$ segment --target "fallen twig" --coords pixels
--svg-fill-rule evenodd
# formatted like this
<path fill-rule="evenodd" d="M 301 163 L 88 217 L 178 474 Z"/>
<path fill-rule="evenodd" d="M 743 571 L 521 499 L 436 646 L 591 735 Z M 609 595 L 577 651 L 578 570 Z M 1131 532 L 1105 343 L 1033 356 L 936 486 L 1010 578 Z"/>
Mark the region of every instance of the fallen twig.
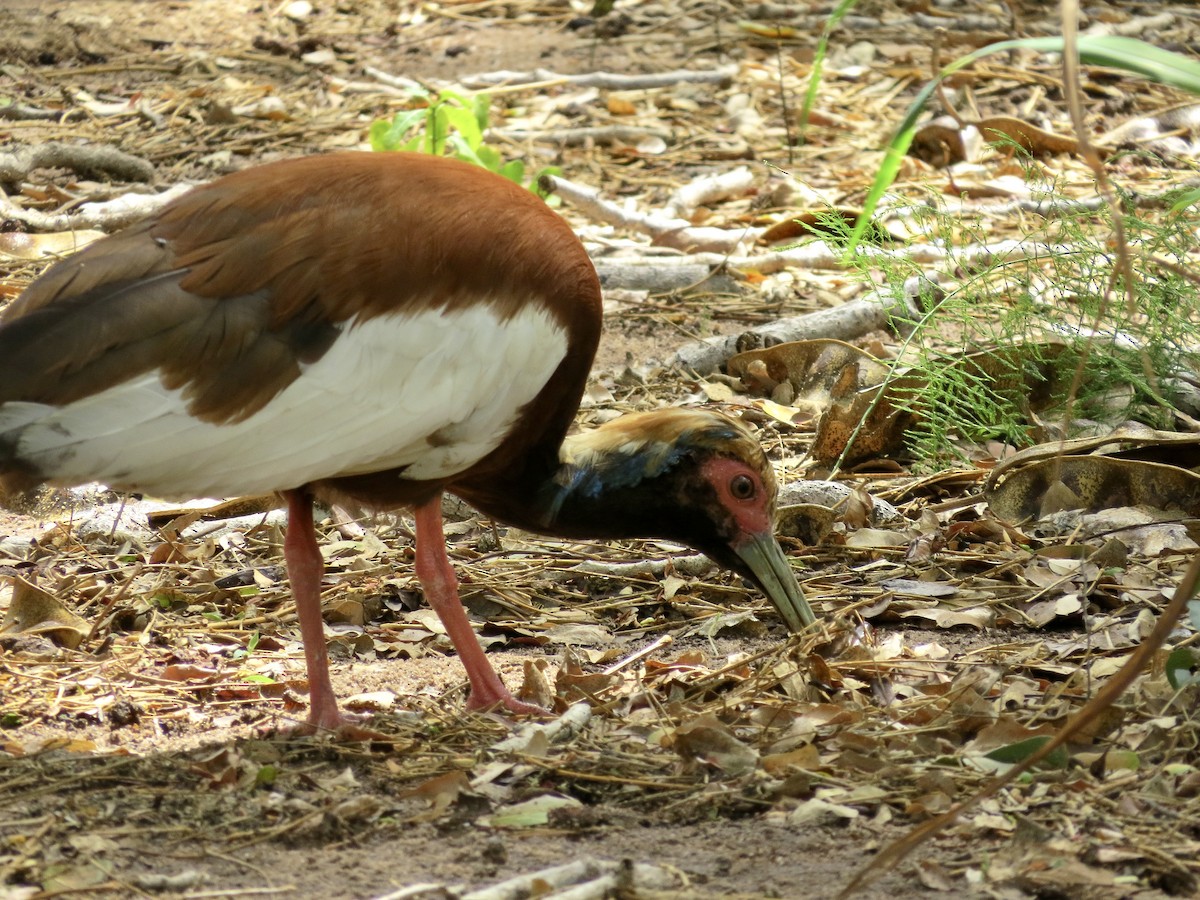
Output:
<path fill-rule="evenodd" d="M 619 258 L 595 259 L 594 263 L 603 289 L 607 292 L 615 290 L 640 291 L 660 294 L 703 285 L 706 290 L 728 293 L 736 287 L 727 272 L 713 270 L 711 266 L 701 264 L 675 265 L 669 262 L 659 265 L 661 258 Z M 719 277 L 721 282 L 714 284 L 713 280 Z"/>
<path fill-rule="evenodd" d="M 491 750 L 495 752 L 526 752 L 535 737 L 540 735 L 547 743 L 551 743 L 561 736 L 568 739 L 583 729 L 591 718 L 592 709 L 588 703 L 578 702 L 573 704 L 560 716 L 547 723 L 530 723 L 520 726 L 516 733 L 492 745 Z"/>
<path fill-rule="evenodd" d="M 605 575 L 620 579 L 660 577 L 670 571 L 689 577 L 698 577 L 713 571 L 717 566 L 704 554 L 690 554 L 655 560 L 647 559 L 629 563 L 614 563 L 595 560 L 588 560 L 570 568 L 547 574 L 567 577 L 580 574 Z"/>
<path fill-rule="evenodd" d="M 781 319 L 768 324 L 747 329 L 739 334 L 712 338 L 686 345 L 679 349 L 672 360 L 674 364 L 702 375 L 717 371 L 733 355 L 739 350 L 738 343 L 746 332 L 762 336 L 764 344 L 823 338 L 850 340 L 886 326 L 890 318 L 907 310 L 904 300 L 877 294 L 873 299 L 862 299 L 848 302 L 840 306 L 799 316 Z"/>
<path fill-rule="evenodd" d="M 531 141 L 554 144 L 560 146 L 578 146 L 588 143 L 605 146 L 616 144 L 634 145 L 647 138 L 656 138 L 668 143 L 674 142 L 674 135 L 669 130 L 665 129 L 634 125 L 607 125 L 609 126 L 586 127 L 540 131 L 514 130 L 503 130 L 499 135 L 517 142 Z"/>
<path fill-rule="evenodd" d="M 762 230 L 757 228 L 745 228 L 734 231 L 718 228 L 694 226 L 684 219 L 628 210 L 614 202 L 602 198 L 597 189 L 572 182 L 557 176 L 546 175 L 541 178 L 542 185 L 599 221 L 638 230 L 651 236 L 657 245 L 692 251 L 726 252 L 757 239 Z"/>
<path fill-rule="evenodd" d="M 460 895 L 462 900 L 526 900 L 533 897 L 550 897 L 574 900 L 601 900 L 606 897 L 680 888 L 683 884 L 680 874 L 658 866 L 627 861 L 617 862 L 585 858 L 566 864 L 515 877 L 485 888 Z M 393 900 L 393 895 L 389 894 L 376 900 Z"/>
<path fill-rule="evenodd" d="M 460 78 L 460 83 L 469 88 L 482 89 L 498 86 L 520 86 L 530 88 L 539 87 L 547 83 L 566 84 L 576 87 L 591 87 L 606 90 L 632 90 L 668 87 L 681 83 L 702 84 L 713 84 L 723 87 L 729 86 L 737 72 L 737 66 L 723 66 L 712 70 L 676 70 L 656 73 L 636 74 L 621 74 L 606 72 L 596 72 L 568 75 L 544 69 L 523 72 L 503 70 L 489 73 L 481 73 Z"/>
<path fill-rule="evenodd" d="M 80 110 L 58 110 L 35 107 L 15 103 L 11 103 L 0 107 L 0 120 L 19 121 L 56 121 L 70 116 L 75 118 L 83 114 Z"/>
<path fill-rule="evenodd" d="M 153 166 L 148 162 L 111 147 L 91 145 L 50 142 L 0 154 L 0 182 L 16 184 L 22 182 L 32 170 L 40 168 L 68 168 L 85 177 L 109 177 L 123 181 L 152 182 L 155 174 Z"/>
<path fill-rule="evenodd" d="M 401 76 L 396 76 L 370 66 L 363 66 L 363 72 L 386 86 L 409 93 L 418 93 L 427 90 L 422 84 L 412 79 Z"/>
<path fill-rule="evenodd" d="M 22 222 L 35 231 L 54 232 L 96 228 L 106 231 L 116 231 L 155 212 L 172 200 L 191 189 L 192 185 L 177 185 L 160 194 L 126 194 L 108 201 L 84 204 L 69 212 L 48 214 L 37 210 L 24 209 L 14 204 L 0 192 L 0 216 Z"/>
<path fill-rule="evenodd" d="M 1053 245 L 1004 239 L 995 243 L 955 247 L 930 244 L 912 244 L 896 250 L 877 248 L 860 248 L 858 252 L 864 256 L 882 261 L 895 260 L 925 264 L 949 262 L 966 267 L 985 267 L 1012 260 L 1045 257 L 1055 254 L 1069 254 L 1079 249 L 1066 244 Z M 684 255 L 659 257 L 653 261 L 656 266 L 726 266 L 732 270 L 770 274 L 790 268 L 840 270 L 846 268 L 846 256 L 840 249 L 818 239 L 799 246 L 755 255 L 732 255 L 713 252 L 696 252 Z"/>
<path fill-rule="evenodd" d="M 755 184 L 755 175 L 743 165 L 731 170 L 710 174 L 700 177 L 677 189 L 669 200 L 664 212 L 670 216 L 684 218 L 690 215 L 697 207 L 746 193 Z"/>

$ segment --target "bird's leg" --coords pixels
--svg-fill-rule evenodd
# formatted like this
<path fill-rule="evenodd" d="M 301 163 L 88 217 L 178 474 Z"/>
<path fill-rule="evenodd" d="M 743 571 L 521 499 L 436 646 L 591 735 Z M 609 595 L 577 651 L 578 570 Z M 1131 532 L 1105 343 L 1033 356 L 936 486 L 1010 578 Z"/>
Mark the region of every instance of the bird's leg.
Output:
<path fill-rule="evenodd" d="M 416 548 L 415 569 L 430 606 L 439 616 L 466 670 L 470 686 L 467 708 L 479 710 L 501 705 L 511 712 L 525 714 L 546 714 L 546 709 L 517 700 L 508 690 L 492 667 L 471 626 L 459 597 L 457 577 L 446 553 L 440 494 L 414 509 L 416 525 Z"/>
<path fill-rule="evenodd" d="M 307 726 L 315 730 L 326 729 L 337 730 L 349 725 L 351 720 L 339 712 L 330 679 L 320 598 L 321 584 L 324 568 L 315 533 L 311 496 L 301 490 L 284 491 L 288 512 L 288 525 L 284 546 L 288 574 L 299 619 L 308 675 L 310 707 Z"/>

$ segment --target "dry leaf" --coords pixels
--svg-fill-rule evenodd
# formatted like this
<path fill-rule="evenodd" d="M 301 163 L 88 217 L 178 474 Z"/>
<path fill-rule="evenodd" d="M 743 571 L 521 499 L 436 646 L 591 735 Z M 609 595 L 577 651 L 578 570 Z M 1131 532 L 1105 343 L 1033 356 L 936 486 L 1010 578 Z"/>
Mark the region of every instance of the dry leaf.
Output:
<path fill-rule="evenodd" d="M 76 649 L 90 632 L 90 626 L 86 621 L 69 610 L 55 597 L 20 576 L 11 576 L 12 595 L 8 611 L 0 627 L 0 633 L 18 633 L 44 636 L 59 646 Z"/>
<path fill-rule="evenodd" d="M 753 771 L 758 762 L 758 752 L 738 739 L 726 726 L 713 716 L 704 715 L 683 723 L 673 731 L 673 746 L 677 753 L 685 759 L 698 761 L 734 777 L 748 774 Z"/>
<path fill-rule="evenodd" d="M 985 486 L 984 495 L 993 512 L 999 517 L 1013 523 L 1041 518 L 1061 508 L 1068 497 L 1074 508 L 1096 510 L 1117 507 L 1148 507 L 1161 510 L 1180 510 L 1193 517 L 1200 516 L 1200 475 L 1174 466 L 1136 460 L 1090 455 L 1053 458 L 1007 467 L 1005 473 Z"/>
<path fill-rule="evenodd" d="M 5 255 L 21 259 L 34 260 L 52 256 L 66 256 L 105 236 L 104 232 L 89 230 L 76 231 L 36 234 L 29 234 L 17 232 L 0 233 L 0 255 Z"/>

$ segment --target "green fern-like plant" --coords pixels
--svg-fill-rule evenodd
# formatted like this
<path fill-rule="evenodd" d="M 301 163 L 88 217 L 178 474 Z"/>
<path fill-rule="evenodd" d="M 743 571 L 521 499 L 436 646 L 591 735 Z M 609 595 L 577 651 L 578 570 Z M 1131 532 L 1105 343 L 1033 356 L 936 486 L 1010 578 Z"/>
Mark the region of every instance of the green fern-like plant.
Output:
<path fill-rule="evenodd" d="M 916 417 L 905 438 L 919 469 L 939 466 L 962 457 L 961 446 L 994 439 L 1020 447 L 1044 440 L 1063 428 L 1085 427 L 1091 419 L 1113 424 L 1132 419 L 1163 429 L 1172 426 L 1177 385 L 1200 365 L 1194 334 L 1200 321 L 1200 299 L 1194 282 L 1154 260 L 1184 260 L 1196 227 L 1193 206 L 1172 214 L 1125 210 L 1125 228 L 1138 258 L 1134 305 L 1112 300 L 1122 292 L 1120 268 L 1107 240 L 1112 227 L 1108 211 L 1067 207 L 1054 218 L 1031 218 L 1021 240 L 1046 250 L 983 263 L 952 254 L 942 267 L 956 276 L 935 304 L 928 308 L 899 350 L 888 398 Z M 978 246 L 992 239 L 980 224 L 944 209 L 934 195 L 910 224 L 931 243 L 952 248 Z M 900 293 L 920 267 L 901 250 L 862 247 L 853 258 L 863 280 L 883 281 L 882 291 Z M 831 230 L 850 230 L 843 215 L 830 215 L 822 223 Z M 1062 196 L 1062 187 L 1044 179 L 1038 188 L 1049 197 Z M 966 355 L 982 348 L 994 348 L 983 367 Z M 1040 177 L 1030 165 L 1027 181 Z"/>
<path fill-rule="evenodd" d="M 1126 284 L 1128 268 L 1109 245 L 1115 228 L 1112 210 L 1085 210 L 1033 221 L 1023 240 L 1047 250 L 981 266 L 968 260 L 948 260 L 945 269 L 957 273 L 957 281 L 929 311 L 903 346 L 894 377 L 904 386 L 890 398 L 918 415 L 908 437 L 911 451 L 928 465 L 956 455 L 956 441 L 997 437 L 1019 445 L 1038 439 L 1027 395 L 1039 378 L 1063 388 L 1065 418 L 1076 421 L 1089 415 L 1113 421 L 1123 416 L 1166 427 L 1174 416 L 1175 389 L 1196 366 L 1194 335 L 1200 316 L 1195 280 L 1181 275 L 1194 237 L 1200 191 L 1181 192 L 1167 216 L 1141 216 L 1137 209 L 1120 209 L 1128 246 L 1137 247 L 1135 284 Z M 842 217 L 829 217 L 830 230 L 844 229 L 839 241 L 847 262 L 875 281 L 881 272 L 889 290 L 898 294 L 920 267 L 870 243 L 877 207 L 898 174 L 924 109 L 941 80 L 987 55 L 1018 49 L 1061 53 L 1067 43 L 1059 37 L 1001 41 L 952 62 L 916 96 L 890 143 L 854 227 L 846 228 Z M 1115 36 L 1081 36 L 1071 44 L 1083 62 L 1117 68 L 1194 93 L 1200 93 L 1200 62 L 1141 41 Z M 933 194 L 918 228 L 933 242 L 952 248 L 988 242 L 983 229 L 946 212 Z M 1030 353 L 1008 355 L 1011 373 L 981 372 L 947 349 L 1019 344 Z M 1051 359 L 1037 358 L 1048 337 L 1065 347 Z M 1051 182 L 1036 185 L 1047 198 L 1070 196 Z M 1032 163 L 1026 169 L 1027 183 L 1047 181 Z M 819 67 L 814 66 L 806 108 L 819 85 Z M 831 18 L 831 24 L 854 4 L 843 0 Z"/>

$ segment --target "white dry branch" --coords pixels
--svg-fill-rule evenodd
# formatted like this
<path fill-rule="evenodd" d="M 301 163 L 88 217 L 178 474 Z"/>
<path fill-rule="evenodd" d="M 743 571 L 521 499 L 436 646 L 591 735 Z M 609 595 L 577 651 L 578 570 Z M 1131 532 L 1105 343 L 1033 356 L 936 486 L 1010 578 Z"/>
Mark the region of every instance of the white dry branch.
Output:
<path fill-rule="evenodd" d="M 582 730 L 590 720 L 592 710 L 590 705 L 584 702 L 578 702 L 570 706 L 562 715 L 547 723 L 530 723 L 520 726 L 516 733 L 492 745 L 491 751 L 501 753 L 521 753 L 527 750 L 535 737 L 543 738 L 547 744 L 551 743 L 560 738 L 569 739 Z"/>
<path fill-rule="evenodd" d="M 770 274 L 793 268 L 808 270 L 841 270 L 846 268 L 844 251 L 823 241 L 816 240 L 796 247 L 752 255 L 736 255 L 713 252 L 700 252 L 622 262 L 627 265 L 643 264 L 664 267 L 724 266 L 732 270 Z M 1015 240 L 1003 240 L 992 243 L 951 248 L 930 244 L 913 244 L 897 250 L 874 248 L 860 248 L 858 253 L 883 260 L 888 259 L 911 261 L 922 264 L 950 263 L 970 267 L 984 267 L 1018 259 L 1036 259 L 1052 254 L 1077 253 L 1079 248 L 1069 245 L 1034 243 Z"/>
<path fill-rule="evenodd" d="M 685 219 L 630 209 L 601 196 L 599 189 L 552 175 L 543 175 L 539 183 L 546 191 L 552 191 L 593 220 L 642 232 L 650 236 L 656 246 L 689 251 L 684 256 L 656 259 L 655 265 L 688 265 L 727 266 L 732 269 L 768 274 L 788 268 L 819 268 L 839 270 L 845 268 L 845 251 L 818 240 L 782 250 L 752 255 L 732 255 L 755 242 L 765 229 L 754 227 L 727 229 L 693 225 Z M 1071 246 L 1004 239 L 995 243 L 956 247 L 933 244 L 916 244 L 897 249 L 861 247 L 857 251 L 861 256 L 933 264 L 953 260 L 956 265 L 975 264 L 989 265 L 1017 258 L 1034 259 L 1070 252 Z"/>
<path fill-rule="evenodd" d="M 699 207 L 745 194 L 755 185 L 755 176 L 746 166 L 740 166 L 732 170 L 704 175 L 682 186 L 675 191 L 664 209 L 665 214 L 672 217 L 685 218 L 689 216 Z"/>
<path fill-rule="evenodd" d="M 557 900 L 602 900 L 607 897 L 641 895 L 645 892 L 678 889 L 685 886 L 682 874 L 664 867 L 626 861 L 620 862 L 584 858 L 562 865 L 515 877 L 486 888 L 461 895 L 461 900 L 530 900 L 535 897 Z"/>
<path fill-rule="evenodd" d="M 400 90 L 410 94 L 423 92 L 427 89 L 421 83 L 407 77 L 393 75 L 371 66 L 363 66 L 363 72 L 388 87 Z"/>
<path fill-rule="evenodd" d="M 685 345 L 678 350 L 672 360 L 673 364 L 702 375 L 717 371 L 737 350 L 742 334 L 750 333 L 762 336 L 764 343 L 776 343 L 823 338 L 831 338 L 847 341 L 886 327 L 891 317 L 906 313 L 908 308 L 903 299 L 878 295 L 874 298 L 850 301 L 839 306 L 795 317 L 780 319 L 765 325 L 753 327 L 735 335 L 721 336 Z"/>
<path fill-rule="evenodd" d="M 385 83 L 343 79 L 330 75 L 328 84 L 338 93 L 343 95 L 360 94 L 379 94 L 411 100 L 415 93 L 419 95 L 424 89 L 418 85 L 414 88 L 395 86 Z"/>
<path fill-rule="evenodd" d="M 616 144 L 635 145 L 649 138 L 660 140 L 667 145 L 674 141 L 674 134 L 666 129 L 631 124 L 557 129 L 538 131 L 511 129 L 498 132 L 498 136 L 517 142 L 537 142 L 554 144 L 558 146 L 578 146 L 589 144 L 608 146 Z"/>
<path fill-rule="evenodd" d="M 1177 17 L 1175 13 L 1167 11 L 1148 16 L 1134 16 L 1126 20 L 1118 22 L 1112 22 L 1105 20 L 1098 21 L 1080 33 L 1091 36 L 1102 35 L 1120 35 L 1124 36 L 1149 35 L 1152 41 L 1155 34 L 1177 24 Z"/>
<path fill-rule="evenodd" d="M 1064 244 L 1049 244 L 1014 240 L 957 247 L 929 244 L 913 244 L 897 249 L 860 247 L 857 252 L 863 256 L 880 260 L 910 261 L 925 265 L 950 262 L 957 266 L 984 267 L 1018 259 L 1035 259 L 1076 252 L 1079 248 Z M 750 256 L 721 255 L 714 253 L 696 253 L 675 258 L 679 264 L 723 264 L 735 270 L 769 274 L 789 268 L 841 270 L 845 268 L 845 252 L 822 241 L 814 241 L 796 247 Z"/>
<path fill-rule="evenodd" d="M 685 219 L 627 209 L 616 203 L 601 197 L 598 189 L 575 183 L 557 176 L 543 175 L 540 183 L 547 189 L 551 190 L 593 219 L 618 226 L 637 230 L 650 236 L 656 245 L 691 251 L 728 252 L 755 241 L 761 232 L 757 227 L 731 230 L 693 225 Z"/>
<path fill-rule="evenodd" d="M 703 264 L 675 265 L 669 262 L 659 265 L 660 257 L 627 258 L 615 257 L 593 259 L 602 287 L 607 294 L 615 290 L 622 290 L 661 294 L 703 286 L 707 289 L 729 292 L 734 286 L 726 274 L 720 284 L 714 285 L 712 279 L 717 274 L 712 267 Z"/>
<path fill-rule="evenodd" d="M 458 81 L 466 87 L 477 90 L 506 86 L 520 86 L 526 88 L 537 88 L 553 85 L 566 85 L 607 90 L 643 90 L 668 87 L 681 83 L 700 84 L 711 84 L 721 87 L 729 87 L 738 71 L 736 64 L 709 70 L 676 70 L 656 73 L 634 74 L 595 72 L 569 75 L 543 69 L 521 72 L 504 70 L 465 76 Z"/>
<path fill-rule="evenodd" d="M 83 204 L 70 212 L 50 213 L 18 207 L 0 192 L 0 218 L 9 218 L 23 223 L 35 231 L 44 232 L 56 232 L 86 229 L 96 229 L 111 232 L 127 226 L 157 211 L 174 199 L 192 189 L 193 185 L 181 184 L 157 194 L 128 193 L 106 201 Z"/>
<path fill-rule="evenodd" d="M 688 577 L 700 577 L 708 574 L 717 568 L 716 564 L 708 557 L 702 554 L 687 554 L 661 559 L 646 559 L 625 563 L 608 562 L 597 560 L 586 560 L 570 568 L 546 573 L 549 578 L 576 576 L 580 574 L 609 576 L 620 579 L 643 578 L 659 578 L 671 572 Z"/>

